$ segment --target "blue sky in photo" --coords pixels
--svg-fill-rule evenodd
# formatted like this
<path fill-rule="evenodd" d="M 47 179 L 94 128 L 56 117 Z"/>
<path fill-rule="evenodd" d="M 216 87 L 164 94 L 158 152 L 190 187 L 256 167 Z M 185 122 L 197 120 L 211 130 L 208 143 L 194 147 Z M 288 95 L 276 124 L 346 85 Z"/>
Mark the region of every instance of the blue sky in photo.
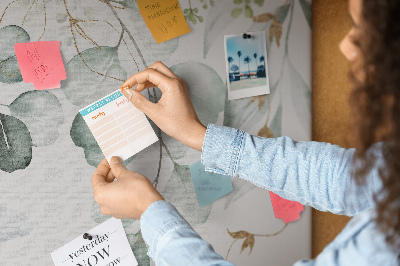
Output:
<path fill-rule="evenodd" d="M 233 60 L 230 65 L 235 64 L 239 66 L 239 62 L 238 51 L 242 52 L 240 59 L 240 68 L 241 72 L 247 72 L 249 67 L 245 64 L 244 59 L 247 55 L 251 58 L 250 67 L 250 71 L 256 71 L 254 53 L 257 53 L 257 65 L 261 64 L 259 59 L 262 55 L 266 60 L 266 56 L 264 53 L 265 48 L 264 47 L 265 43 L 264 40 L 265 32 L 259 33 L 249 33 L 253 37 L 250 39 L 244 39 L 241 34 L 240 36 L 226 37 L 227 57 L 232 56 Z"/>

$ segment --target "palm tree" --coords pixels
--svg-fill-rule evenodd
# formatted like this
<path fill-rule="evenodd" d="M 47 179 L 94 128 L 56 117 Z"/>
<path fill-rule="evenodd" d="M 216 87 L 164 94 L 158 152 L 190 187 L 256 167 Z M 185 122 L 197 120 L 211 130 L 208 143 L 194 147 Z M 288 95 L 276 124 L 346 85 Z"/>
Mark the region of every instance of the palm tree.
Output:
<path fill-rule="evenodd" d="M 242 54 L 241 51 L 239 51 L 237 52 L 239 59 L 239 77 L 240 75 L 240 58 Z"/>
<path fill-rule="evenodd" d="M 267 74 L 267 72 L 265 68 L 265 59 L 263 55 L 260 57 L 260 63 L 264 62 L 264 73 L 260 73 L 261 75 L 261 77 L 265 77 Z"/>
<path fill-rule="evenodd" d="M 261 62 L 264 62 L 264 72 L 266 69 L 265 64 L 265 60 L 264 56 L 261 56 L 259 59 L 261 64 Z"/>
<path fill-rule="evenodd" d="M 231 56 L 228 57 L 229 69 L 231 69 L 231 62 L 235 61 L 234 60 Z"/>
<path fill-rule="evenodd" d="M 255 67 L 256 71 L 255 69 L 256 73 L 258 69 L 257 66 L 257 59 L 256 61 L 257 57 L 257 53 L 253 53 L 255 54 L 253 55 L 255 59 L 256 69 Z"/>
<path fill-rule="evenodd" d="M 248 56 L 247 55 L 244 59 L 244 61 L 247 65 L 248 63 L 248 76 L 250 77 L 249 63 L 252 61 L 250 57 Z"/>

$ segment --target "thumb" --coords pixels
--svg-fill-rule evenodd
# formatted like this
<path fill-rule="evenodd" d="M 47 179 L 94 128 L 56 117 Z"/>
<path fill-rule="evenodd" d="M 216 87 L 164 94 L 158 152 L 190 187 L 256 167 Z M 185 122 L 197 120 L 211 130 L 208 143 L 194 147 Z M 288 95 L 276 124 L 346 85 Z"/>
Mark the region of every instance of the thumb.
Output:
<path fill-rule="evenodd" d="M 122 164 L 122 160 L 118 157 L 117 156 L 113 156 L 110 160 L 110 166 L 111 170 L 115 177 L 115 178 L 120 179 L 124 177 L 124 172 L 128 171 L 124 165 Z"/>
<path fill-rule="evenodd" d="M 141 111 L 148 115 L 154 104 L 154 103 L 151 102 L 139 92 L 135 90 L 131 89 L 124 89 L 123 92 L 124 96 L 130 100 L 133 105 Z"/>

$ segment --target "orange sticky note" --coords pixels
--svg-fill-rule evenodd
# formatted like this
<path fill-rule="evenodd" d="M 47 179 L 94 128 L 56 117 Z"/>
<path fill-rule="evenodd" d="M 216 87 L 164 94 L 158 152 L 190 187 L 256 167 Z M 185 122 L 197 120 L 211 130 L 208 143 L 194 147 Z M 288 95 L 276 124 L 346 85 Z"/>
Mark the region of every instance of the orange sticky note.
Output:
<path fill-rule="evenodd" d="M 191 31 L 184 17 L 183 13 L 179 4 L 178 0 L 138 0 L 137 2 L 141 15 L 153 36 L 157 44 L 185 34 Z"/>
<path fill-rule="evenodd" d="M 42 90 L 47 89 L 60 88 L 60 81 L 66 79 L 66 74 L 60 51 L 60 41 L 40 41 L 38 42 L 16 43 L 14 47 L 17 58 L 24 83 L 33 83 L 36 90 Z"/>

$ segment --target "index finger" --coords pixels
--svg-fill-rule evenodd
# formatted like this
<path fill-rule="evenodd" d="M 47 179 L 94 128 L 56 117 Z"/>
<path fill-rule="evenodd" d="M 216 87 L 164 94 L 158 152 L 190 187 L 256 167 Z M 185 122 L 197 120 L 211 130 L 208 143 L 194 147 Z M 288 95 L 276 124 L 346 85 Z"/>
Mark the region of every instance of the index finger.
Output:
<path fill-rule="evenodd" d="M 157 62 L 149 66 L 148 68 L 150 68 L 154 69 L 167 76 L 171 78 L 178 78 L 169 68 L 160 61 L 157 61 Z"/>
<path fill-rule="evenodd" d="M 94 189 L 100 185 L 108 184 L 108 181 L 107 183 L 106 178 L 110 170 L 110 167 L 106 159 L 103 159 L 98 166 L 95 171 L 92 177 L 91 182 L 92 180 L 92 185 Z"/>
<path fill-rule="evenodd" d="M 121 88 L 123 88 L 127 86 L 132 87 L 138 84 L 149 82 L 153 84 L 157 87 L 158 87 L 163 93 L 168 86 L 168 85 L 172 83 L 174 79 L 171 78 L 154 69 L 150 68 L 149 68 L 145 70 L 137 73 L 128 78 L 121 86 Z"/>

